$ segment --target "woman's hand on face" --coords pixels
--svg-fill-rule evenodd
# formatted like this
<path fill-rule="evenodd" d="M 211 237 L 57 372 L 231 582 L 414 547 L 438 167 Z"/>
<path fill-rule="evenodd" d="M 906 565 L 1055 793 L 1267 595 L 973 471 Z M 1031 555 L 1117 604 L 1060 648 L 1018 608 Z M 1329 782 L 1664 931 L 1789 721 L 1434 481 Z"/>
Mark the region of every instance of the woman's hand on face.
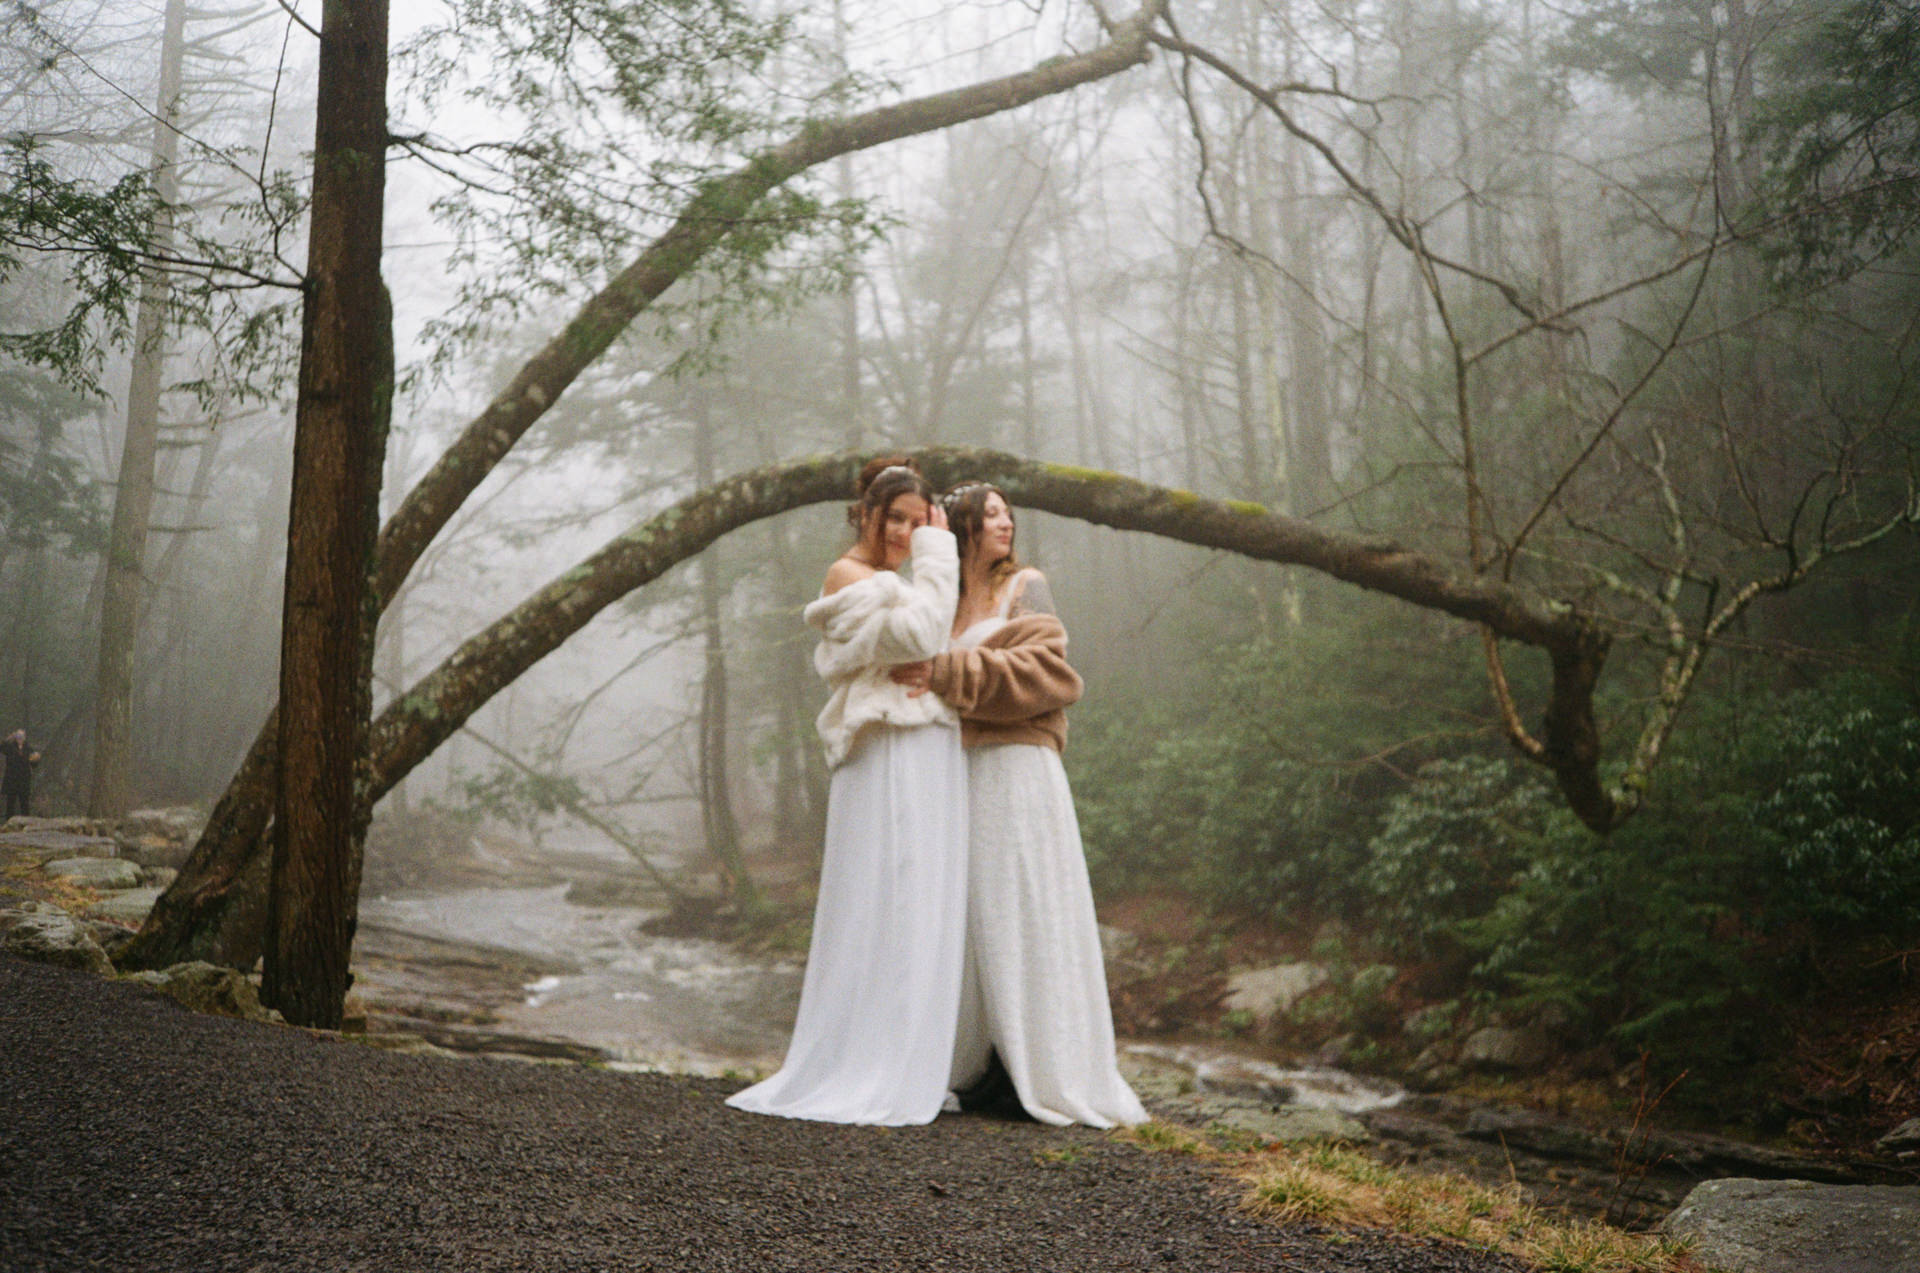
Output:
<path fill-rule="evenodd" d="M 930 661 L 920 661 L 894 666 L 890 671 L 890 678 L 896 683 L 907 686 L 909 698 L 916 698 L 928 692 L 929 686 L 931 665 Z"/>
<path fill-rule="evenodd" d="M 949 523 L 945 508 L 936 500 L 928 503 L 926 519 L 922 524 L 938 529 L 949 530 Z"/>

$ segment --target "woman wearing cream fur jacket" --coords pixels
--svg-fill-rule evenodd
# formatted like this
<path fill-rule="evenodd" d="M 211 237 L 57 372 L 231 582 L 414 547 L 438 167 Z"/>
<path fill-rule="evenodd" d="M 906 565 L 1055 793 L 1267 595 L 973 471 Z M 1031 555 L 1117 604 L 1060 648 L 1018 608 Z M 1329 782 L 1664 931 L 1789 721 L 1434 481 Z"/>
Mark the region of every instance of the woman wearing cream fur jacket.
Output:
<path fill-rule="evenodd" d="M 888 677 L 891 665 L 926 659 L 946 647 L 955 610 L 958 566 L 954 540 L 924 478 L 902 460 L 876 460 L 863 472 L 850 518 L 859 530 L 858 542 L 830 568 L 821 597 L 805 609 L 806 622 L 821 633 L 814 664 L 831 689 L 817 723 L 832 770 L 820 888 L 797 1018 L 784 1063 L 774 1076 L 730 1098 L 728 1104 L 753 1112 L 833 1122 L 893 1125 L 931 1122 L 946 1096 L 961 993 L 966 899 L 966 768 L 954 711 L 935 697 L 914 697 Z"/>

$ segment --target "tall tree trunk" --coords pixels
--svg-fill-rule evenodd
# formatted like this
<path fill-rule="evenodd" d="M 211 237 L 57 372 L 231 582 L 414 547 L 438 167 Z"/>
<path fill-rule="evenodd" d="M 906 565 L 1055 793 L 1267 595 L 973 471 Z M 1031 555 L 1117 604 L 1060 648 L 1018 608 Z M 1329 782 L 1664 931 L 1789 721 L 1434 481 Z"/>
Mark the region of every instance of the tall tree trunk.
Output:
<path fill-rule="evenodd" d="M 94 758 L 88 809 L 93 816 L 115 817 L 126 813 L 131 803 L 132 716 L 134 663 L 144 591 L 143 575 L 154 490 L 154 471 L 166 346 L 164 331 L 168 289 L 163 271 L 151 266 L 143 275 L 137 311 L 126 424 L 105 571 L 96 690 Z M 148 244 L 155 256 L 169 252 L 173 238 L 173 206 L 177 198 L 178 115 L 184 50 L 185 0 L 169 0 L 164 18 L 160 81 L 155 114 L 149 174 L 158 202 Z"/>
<path fill-rule="evenodd" d="M 1148 24 L 1162 13 L 1166 0 L 1146 0 L 1140 12 L 1111 29 L 1109 41 L 1085 53 L 1046 61 L 1028 71 L 831 120 L 811 122 L 789 140 L 763 150 L 736 170 L 701 185 L 677 220 L 585 305 L 515 376 L 416 484 L 380 533 L 375 589 L 382 604 L 393 596 L 425 548 L 516 441 L 652 302 L 750 214 L 757 199 L 790 178 L 835 157 L 1006 111 L 1116 74 L 1146 61 Z M 194 957 L 248 967 L 257 953 L 256 890 L 248 888 L 249 874 L 271 816 L 279 708 L 275 709 L 213 810 L 195 851 L 120 958 L 127 967 L 160 967 Z"/>
<path fill-rule="evenodd" d="M 720 563 L 718 551 L 705 554 L 700 562 L 699 602 L 703 632 L 703 675 L 700 714 L 699 786 L 707 848 L 718 862 L 727 894 L 744 913 L 759 911 L 762 902 L 742 855 L 737 821 L 731 801 L 728 758 L 728 681 L 721 627 L 722 617 Z M 717 478 L 712 419 L 705 394 L 699 396 L 694 454 L 697 488 L 708 489 Z"/>
<path fill-rule="evenodd" d="M 814 678 L 802 640 L 784 639 L 776 642 L 772 651 L 776 747 L 774 787 L 774 818 L 777 848 L 785 857 L 799 847 L 818 848 L 823 828 L 826 777 L 813 724 L 813 713 L 807 709 L 805 688 Z M 777 604 L 781 612 L 797 612 L 804 600 L 786 523 L 772 520 L 767 525 L 767 555 L 773 566 Z"/>
<path fill-rule="evenodd" d="M 1274 203 L 1279 250 L 1286 254 L 1288 272 L 1296 290 L 1284 307 L 1286 313 L 1289 417 L 1287 434 L 1290 510 L 1304 517 L 1326 507 L 1332 500 L 1328 344 L 1317 304 L 1320 250 L 1315 218 L 1306 204 L 1310 194 L 1303 179 L 1299 146 L 1285 143 L 1278 154 L 1280 196 Z M 1291 40 L 1288 45 L 1284 74 L 1291 79 L 1297 69 Z"/>
<path fill-rule="evenodd" d="M 379 525 L 379 492 L 393 385 L 392 314 L 380 279 L 386 146 L 387 0 L 332 0 L 323 8 L 313 195 L 289 526 L 280 684 L 279 768 L 261 997 L 294 1024 L 334 1029 L 340 1025 L 356 911 L 361 847 L 371 802 L 366 789 L 373 633 L 378 610 L 370 580 Z"/>
<path fill-rule="evenodd" d="M 848 449 L 859 449 L 864 431 L 861 415 L 861 355 L 859 339 L 859 308 L 855 276 L 849 273 L 838 295 L 840 333 L 839 356 L 841 379 L 839 406 Z M 849 75 L 848 32 L 843 0 L 833 0 L 834 47 L 842 76 Z M 843 155 L 835 163 L 835 189 L 842 201 L 851 201 L 856 193 L 852 156 Z"/>

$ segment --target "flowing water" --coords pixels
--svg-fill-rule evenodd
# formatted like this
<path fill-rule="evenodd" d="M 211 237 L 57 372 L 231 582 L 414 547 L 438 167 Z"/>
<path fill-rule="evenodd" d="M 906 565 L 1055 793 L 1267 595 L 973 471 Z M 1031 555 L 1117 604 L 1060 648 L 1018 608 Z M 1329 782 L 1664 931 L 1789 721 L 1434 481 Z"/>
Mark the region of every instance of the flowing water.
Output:
<path fill-rule="evenodd" d="M 559 1040 L 596 1049 L 616 1066 L 705 1074 L 770 1072 L 780 1062 L 796 1008 L 802 971 L 800 960 L 757 960 L 722 942 L 650 935 L 641 927 L 655 912 L 630 907 L 583 905 L 569 899 L 568 884 L 473 888 L 368 899 L 361 906 L 362 925 L 490 951 L 509 952 L 546 971 L 529 974 L 508 1002 L 492 1004 L 490 1029 L 502 1036 Z M 1284 1066 L 1199 1043 L 1172 1045 L 1133 1043 L 1122 1045 L 1122 1065 L 1131 1072 L 1153 1068 L 1187 1076 L 1193 1089 L 1241 1099 L 1352 1113 L 1392 1106 L 1403 1097 L 1398 1088 L 1329 1068 Z"/>
<path fill-rule="evenodd" d="M 563 1040 L 599 1049 L 617 1065 L 711 1074 L 731 1070 L 771 1070 L 782 1055 L 797 1000 L 802 967 L 796 960 L 756 961 L 717 941 L 651 936 L 640 927 L 654 912 L 625 907 L 582 906 L 568 900 L 569 885 L 465 889 L 449 892 L 369 899 L 361 904 L 362 925 L 397 930 L 444 942 L 508 952 L 561 970 L 527 980 L 517 1000 L 494 1008 L 495 1026 L 502 1034 Z"/>

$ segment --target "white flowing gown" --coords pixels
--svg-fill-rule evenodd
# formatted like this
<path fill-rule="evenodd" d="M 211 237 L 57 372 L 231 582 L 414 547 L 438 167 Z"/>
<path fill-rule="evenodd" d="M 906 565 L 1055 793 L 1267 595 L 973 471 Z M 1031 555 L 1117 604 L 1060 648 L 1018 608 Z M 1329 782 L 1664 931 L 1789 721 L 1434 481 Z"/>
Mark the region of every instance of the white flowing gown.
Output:
<path fill-rule="evenodd" d="M 920 551 L 924 529 L 915 535 L 916 592 L 894 580 L 863 580 L 810 607 L 808 619 L 827 634 L 815 663 L 837 687 L 820 724 L 835 763 L 830 788 L 820 889 L 794 1033 L 780 1071 L 726 1102 L 751 1112 L 831 1122 L 892 1125 L 928 1123 L 939 1114 L 946 1094 L 961 991 L 965 933 L 967 824 L 966 763 L 950 708 L 908 697 L 884 677 L 891 665 L 926 658 L 946 644 L 958 571 L 948 567 L 943 618 Z M 867 671 L 855 672 L 849 650 L 866 663 Z"/>
<path fill-rule="evenodd" d="M 1101 1128 L 1144 1123 L 1150 1117 L 1117 1068 L 1115 1039 L 1090 881 L 1068 780 L 1058 752 L 1039 744 L 982 745 L 967 751 L 969 799 L 968 960 L 951 1075 L 959 1086 L 985 1071 L 989 1046 L 998 1051 L 1025 1109 L 1035 1120 L 1056 1125 L 1079 1123 Z M 952 642 L 957 648 L 977 645 L 1004 623 L 1016 589 L 1010 586 L 1000 614 L 974 624 Z"/>

